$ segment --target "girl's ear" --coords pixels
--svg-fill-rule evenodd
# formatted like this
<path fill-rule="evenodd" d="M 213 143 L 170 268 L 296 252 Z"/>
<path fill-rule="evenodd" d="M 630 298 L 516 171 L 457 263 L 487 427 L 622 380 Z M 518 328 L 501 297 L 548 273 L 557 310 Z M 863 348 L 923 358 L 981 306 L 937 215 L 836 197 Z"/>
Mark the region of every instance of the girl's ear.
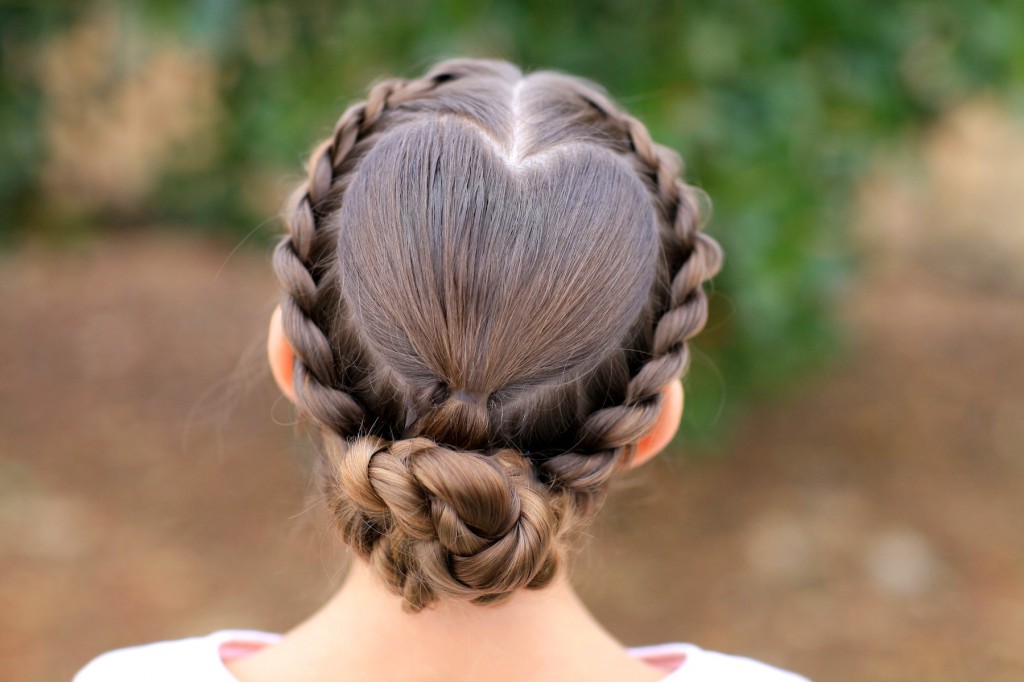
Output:
<path fill-rule="evenodd" d="M 639 442 L 634 456 L 629 464 L 630 468 L 639 466 L 651 459 L 665 448 L 672 440 L 679 428 L 683 411 L 684 401 L 684 394 L 681 379 L 676 379 L 662 388 L 662 404 L 660 413 L 657 420 L 651 429 Z"/>
<path fill-rule="evenodd" d="M 294 351 L 284 334 L 281 309 L 279 305 L 273 313 L 270 323 L 267 346 L 268 358 L 272 374 L 282 393 L 294 403 L 296 399 L 293 378 L 293 372 L 295 356 Z"/>

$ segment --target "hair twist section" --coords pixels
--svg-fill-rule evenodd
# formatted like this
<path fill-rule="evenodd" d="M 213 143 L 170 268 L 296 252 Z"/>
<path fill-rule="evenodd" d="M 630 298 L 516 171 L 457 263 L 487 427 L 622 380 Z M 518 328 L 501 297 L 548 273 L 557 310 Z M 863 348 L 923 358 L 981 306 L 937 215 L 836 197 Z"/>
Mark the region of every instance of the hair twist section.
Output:
<path fill-rule="evenodd" d="M 685 374 L 689 361 L 687 340 L 698 334 L 706 324 L 708 311 L 707 296 L 702 286 L 721 269 L 723 254 L 717 242 L 702 232 L 698 191 L 680 179 L 681 161 L 675 152 L 653 142 L 645 126 L 633 117 L 622 112 L 600 92 L 581 81 L 572 82 L 582 101 L 598 112 L 624 139 L 637 168 L 652 191 L 661 222 L 662 252 L 669 282 L 668 294 L 654 312 L 653 338 L 648 357 L 636 366 L 626 388 L 624 400 L 619 404 L 596 409 L 585 418 L 579 432 L 578 450 L 548 459 L 540 465 L 541 472 L 555 490 L 564 490 L 583 511 L 598 504 L 615 464 L 626 461 L 620 455 L 637 442 L 652 426 L 659 414 L 662 387 Z"/>
<path fill-rule="evenodd" d="M 503 449 L 490 454 L 454 451 L 424 437 L 390 442 L 369 435 L 349 441 L 331 439 L 329 500 L 341 532 L 359 553 L 380 569 L 414 612 L 441 596 L 486 602 L 498 600 L 523 587 L 536 588 L 546 585 L 554 575 L 559 562 L 557 536 L 560 526 L 550 503 L 529 470 L 529 462 L 518 452 Z"/>
<path fill-rule="evenodd" d="M 395 79 L 381 82 L 371 90 L 366 101 L 353 105 L 338 119 L 332 135 L 317 147 L 308 161 L 306 181 L 294 191 L 284 214 L 289 233 L 277 244 L 272 263 L 286 295 L 281 303 L 284 331 L 297 354 L 293 374 L 299 408 L 320 427 L 344 434 L 355 433 L 366 418 L 365 409 L 343 387 L 338 377 L 337 360 L 328 337 L 329 322 L 324 318 L 325 289 L 333 285 L 325 275 L 325 263 L 331 261 L 332 235 L 321 229 L 322 206 L 327 202 L 357 143 L 371 132 L 389 108 L 423 95 L 444 80 L 436 77 L 410 81 Z"/>

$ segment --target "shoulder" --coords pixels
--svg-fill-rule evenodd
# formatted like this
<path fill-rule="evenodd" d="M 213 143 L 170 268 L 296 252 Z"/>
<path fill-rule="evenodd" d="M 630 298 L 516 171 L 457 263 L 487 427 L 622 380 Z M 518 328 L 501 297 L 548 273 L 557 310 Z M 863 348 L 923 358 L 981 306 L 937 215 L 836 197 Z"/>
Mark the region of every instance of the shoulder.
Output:
<path fill-rule="evenodd" d="M 681 663 L 665 678 L 663 682 L 809 682 L 806 678 L 750 658 L 705 650 L 693 644 L 675 643 L 636 648 L 632 650 L 634 654 L 649 660 L 661 659 L 666 660 L 676 659 Z"/>
<path fill-rule="evenodd" d="M 218 631 L 210 635 L 158 642 L 118 649 L 102 654 L 90 662 L 74 676 L 73 682 L 178 682 L 184 680 L 200 680 L 211 682 L 235 682 L 221 661 L 220 647 L 234 641 L 252 642 L 256 641 L 271 642 L 275 636 L 268 633 L 248 631 Z"/>

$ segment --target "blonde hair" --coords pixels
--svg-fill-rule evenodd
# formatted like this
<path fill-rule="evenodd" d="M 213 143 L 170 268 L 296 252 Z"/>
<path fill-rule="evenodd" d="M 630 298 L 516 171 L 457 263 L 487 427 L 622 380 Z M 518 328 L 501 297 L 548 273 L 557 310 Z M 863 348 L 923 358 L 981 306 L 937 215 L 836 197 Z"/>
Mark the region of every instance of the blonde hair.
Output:
<path fill-rule="evenodd" d="M 503 61 L 452 60 L 437 65 L 420 79 L 383 81 L 342 115 L 331 136 L 317 147 L 286 212 L 288 232 L 274 251 L 274 267 L 284 290 L 282 305 L 285 334 L 296 352 L 294 379 L 298 413 L 320 428 L 328 502 L 342 536 L 415 611 L 442 597 L 488 602 L 549 583 L 564 557 L 566 532 L 597 511 L 610 478 L 632 454 L 659 414 L 662 387 L 686 371 L 687 341 L 705 325 L 708 301 L 701 285 L 719 270 L 722 254 L 716 242 L 700 231 L 699 194 L 678 177 L 682 163 L 674 152 L 653 143 L 643 124 L 617 108 L 594 84 L 552 72 L 523 73 Z"/>

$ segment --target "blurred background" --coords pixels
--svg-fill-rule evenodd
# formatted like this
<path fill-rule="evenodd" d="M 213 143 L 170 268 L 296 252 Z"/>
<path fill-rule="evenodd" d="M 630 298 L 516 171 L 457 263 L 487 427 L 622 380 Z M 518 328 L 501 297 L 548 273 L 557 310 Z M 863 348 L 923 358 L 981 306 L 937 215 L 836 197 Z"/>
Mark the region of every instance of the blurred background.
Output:
<path fill-rule="evenodd" d="M 281 203 L 301 175 L 305 155 L 373 79 L 417 75 L 437 59 L 457 55 L 502 57 L 532 68 L 551 67 L 594 78 L 687 160 L 687 179 L 707 190 L 715 206 L 708 230 L 726 246 L 727 265 L 715 285 L 710 324 L 696 344 L 683 431 L 669 453 L 620 486 L 576 563 L 580 589 L 599 617 L 627 644 L 682 640 L 763 659 L 822 681 L 1024 679 L 1024 48 L 1024 5 L 1016 2 L 680 1 L 517 2 L 145 0 L 138 2 L 0 2 L 0 603 L 0 679 L 30 682 L 66 680 L 90 658 L 110 648 L 228 628 L 286 629 L 317 606 L 335 586 L 345 556 L 308 500 L 310 448 L 295 434 L 293 413 L 274 391 L 262 355 L 263 334 L 277 295 L 268 260 Z"/>

